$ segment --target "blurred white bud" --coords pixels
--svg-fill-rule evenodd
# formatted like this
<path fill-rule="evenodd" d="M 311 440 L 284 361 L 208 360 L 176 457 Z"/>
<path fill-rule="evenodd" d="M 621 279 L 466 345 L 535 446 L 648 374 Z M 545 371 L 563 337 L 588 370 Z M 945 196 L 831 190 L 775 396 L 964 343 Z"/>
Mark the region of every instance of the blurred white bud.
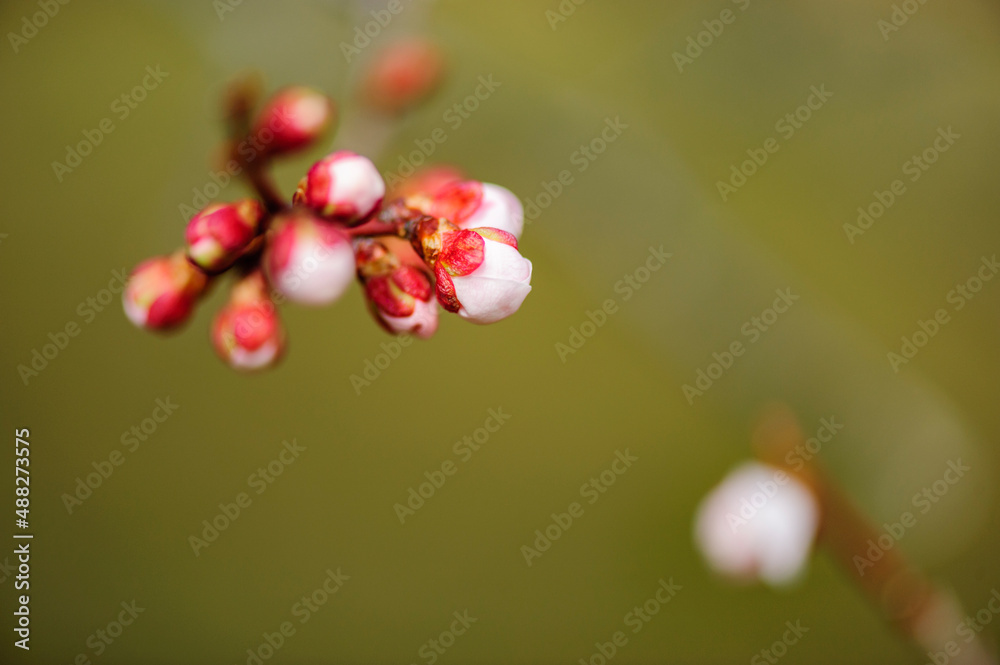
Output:
<path fill-rule="evenodd" d="M 816 497 L 807 486 L 778 468 L 755 462 L 748 462 L 733 470 L 701 503 L 695 516 L 695 541 L 711 568 L 724 576 L 745 582 L 761 581 L 774 585 L 786 584 L 795 580 L 804 569 L 813 546 L 819 524 L 820 510 Z"/>

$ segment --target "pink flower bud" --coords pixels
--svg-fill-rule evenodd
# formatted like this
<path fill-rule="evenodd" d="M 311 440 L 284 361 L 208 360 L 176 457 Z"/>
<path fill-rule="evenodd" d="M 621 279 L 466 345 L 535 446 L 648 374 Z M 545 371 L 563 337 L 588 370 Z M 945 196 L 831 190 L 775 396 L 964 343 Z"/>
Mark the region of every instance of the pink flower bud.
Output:
<path fill-rule="evenodd" d="M 264 263 L 268 276 L 276 290 L 294 302 L 309 305 L 323 305 L 331 303 L 340 297 L 353 280 L 355 267 L 354 256 L 349 238 L 343 230 L 334 224 L 320 220 L 305 211 L 297 211 L 276 216 L 264 258 Z"/>
<path fill-rule="evenodd" d="M 440 164 L 421 168 L 408 178 L 398 180 L 387 198 L 391 200 L 420 196 L 428 198 L 432 198 L 440 191 L 450 184 L 465 179 L 464 173 L 456 167 L 445 164 Z"/>
<path fill-rule="evenodd" d="M 500 229 L 519 239 L 523 229 L 523 208 L 517 197 L 507 189 L 498 185 L 467 180 L 445 185 L 431 196 L 429 206 L 426 202 L 420 209 L 427 214 L 448 220 L 463 230 L 486 227 Z"/>
<path fill-rule="evenodd" d="M 179 326 L 189 318 L 196 300 L 204 291 L 208 281 L 206 275 L 189 261 L 182 250 L 168 256 L 152 258 L 138 265 L 132 272 L 123 294 L 123 305 L 126 315 L 133 324 L 141 328 L 164 330 Z"/>
<path fill-rule="evenodd" d="M 817 498 L 804 483 L 774 467 L 749 461 L 731 472 L 701 503 L 695 519 L 695 540 L 711 567 L 721 574 L 742 581 L 761 580 L 774 585 L 792 582 L 804 569 L 817 532 L 820 513 Z"/>
<path fill-rule="evenodd" d="M 267 293 L 267 285 L 262 273 L 256 271 L 245 278 L 234 287 L 229 303 L 218 313 L 213 323 L 211 337 L 214 348 L 221 359 L 236 370 L 254 370 L 271 366 L 279 360 L 285 348 L 285 334 L 274 304 Z"/>
<path fill-rule="evenodd" d="M 440 49 L 428 40 L 412 38 L 388 46 L 378 53 L 364 74 L 362 93 L 367 103 L 373 107 L 386 112 L 399 112 L 422 101 L 434 91 L 443 78 L 445 59 Z"/>
<path fill-rule="evenodd" d="M 475 323 L 484 324 L 493 323 L 513 314 L 520 306 L 531 289 L 530 282 L 533 264 L 518 253 L 516 237 L 507 232 L 492 228 L 460 230 L 446 220 L 431 220 L 418 222 L 413 234 L 414 243 L 421 256 L 434 268 L 438 300 L 445 309 Z"/>
<path fill-rule="evenodd" d="M 323 217 L 349 223 L 361 221 L 377 210 L 385 194 L 385 184 L 377 169 L 369 159 L 348 151 L 338 151 L 326 157 L 312 166 L 307 175 L 300 183 L 295 196 L 295 203 L 307 206 Z"/>
<path fill-rule="evenodd" d="M 257 234 L 264 211 L 260 203 L 252 199 L 245 199 L 232 203 L 215 203 L 208 206 L 191 218 L 186 230 L 187 250 L 188 256 L 193 262 L 207 272 L 217 272 L 230 266 L 242 253 Z"/>
<path fill-rule="evenodd" d="M 397 257 L 380 242 L 363 239 L 356 244 L 356 255 L 359 277 L 363 283 L 370 310 L 382 327 L 392 334 L 408 333 L 426 339 L 433 335 L 438 326 L 438 305 L 432 297 L 433 291 L 430 280 L 424 272 L 408 265 L 401 265 Z"/>
<path fill-rule="evenodd" d="M 279 91 L 272 96 L 258 115 L 252 133 L 257 143 L 264 146 L 264 151 L 269 154 L 286 154 L 306 148 L 324 135 L 332 123 L 335 112 L 334 104 L 323 94 L 315 90 L 301 86 L 292 86 Z"/>

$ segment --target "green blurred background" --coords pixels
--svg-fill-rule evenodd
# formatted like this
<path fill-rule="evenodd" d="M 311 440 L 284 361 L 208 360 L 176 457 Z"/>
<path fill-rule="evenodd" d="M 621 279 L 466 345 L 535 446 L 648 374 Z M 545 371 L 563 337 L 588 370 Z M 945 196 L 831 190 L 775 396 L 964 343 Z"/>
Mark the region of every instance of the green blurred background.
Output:
<path fill-rule="evenodd" d="M 885 40 L 877 24 L 893 14 L 892 2 L 562 2 L 566 20 L 552 23 L 559 0 L 409 3 L 357 62 L 399 34 L 422 31 L 449 52 L 450 79 L 431 101 L 404 119 L 375 161 L 387 172 L 438 126 L 449 135 L 433 156 L 534 201 L 566 169 L 574 180 L 527 229 L 520 248 L 534 263 L 534 290 L 516 317 L 483 329 L 446 316 L 434 340 L 412 344 L 358 395 L 350 382 L 393 341 L 370 321 L 356 288 L 332 309 L 285 308 L 291 351 L 277 371 L 247 378 L 216 360 L 205 332 L 226 291 L 218 287 L 181 334 L 165 339 L 133 329 L 116 301 L 91 317 L 78 310 L 121 270 L 181 244 L 184 220 L 178 211 L 208 180 L 220 131 L 217 99 L 228 78 L 258 68 L 271 86 L 313 84 L 335 97 L 350 117 L 355 70 L 339 47 L 385 3 L 245 0 L 220 16 L 217 3 L 160 1 L 68 3 L 24 44 L 1 46 L 0 258 L 4 467 L 13 468 L 14 428 L 31 428 L 32 650 L 12 647 L 13 579 L 1 576 L 2 662 L 70 663 L 81 653 L 95 663 L 240 663 L 286 620 L 297 628 L 268 662 L 430 663 L 420 649 L 465 610 L 478 621 L 436 660 L 443 663 L 553 663 L 586 660 L 666 578 L 684 587 L 618 654 L 615 662 L 748 662 L 797 619 L 811 630 L 782 660 L 789 663 L 915 663 L 927 660 L 893 635 L 833 562 L 819 552 L 802 582 L 792 589 L 733 588 L 712 577 L 691 544 L 691 520 L 698 501 L 733 464 L 747 458 L 750 422 L 767 400 L 787 400 L 810 433 L 830 415 L 846 426 L 821 452 L 821 461 L 878 523 L 895 520 L 957 457 L 973 468 L 898 544 L 975 613 L 1000 585 L 1000 516 L 996 501 L 1000 283 L 988 283 L 910 362 L 895 373 L 885 357 L 947 302 L 947 294 L 1000 249 L 999 207 L 1000 11 L 986 0 L 928 2 Z M 626 448 L 639 460 L 530 568 L 519 550 Z M 688 404 L 682 390 L 785 288 L 802 297 L 705 395 Z M 774 123 L 823 85 L 834 95 L 738 192 L 723 203 L 715 184 L 776 132 Z M 869 230 L 850 243 L 843 227 L 898 177 L 908 190 Z M 402 526 L 392 507 L 449 459 L 459 470 Z M 116 129 L 60 183 L 50 165 L 108 116 Z M 253 500 L 211 546 L 195 555 L 188 540 L 242 491 Z M 555 348 L 609 297 L 621 307 L 579 351 L 562 361 Z M 907 181 L 901 166 L 949 126 L 962 137 L 915 183 Z M 338 568 L 351 578 L 306 624 L 299 624 L 292 607 Z M 125 461 L 70 515 L 62 496 L 117 450 Z M 673 56 L 728 7 L 737 18 L 681 73 Z M 674 256 L 627 302 L 614 286 L 660 245 Z M 82 331 L 27 383 L 17 370 L 71 321 Z M 306 450 L 259 496 L 247 480 L 293 440 Z M 466 463 L 452 445 L 482 426 L 491 407 L 511 417 Z M 170 75 L 123 119 L 110 106 L 157 65 Z M 501 86 L 456 129 L 443 116 L 490 74 Z M 618 117 L 628 128 L 583 172 L 572 154 Z M 133 598 L 144 613 L 99 655 L 92 638 Z M 121 435 L 151 416 L 159 397 L 180 407 L 132 452 Z M 18 0 L 0 7 L 2 33 L 20 32 L 38 5 Z M 287 193 L 322 148 L 281 165 L 277 177 Z M 342 132 L 337 145 L 364 149 L 361 138 Z M 992 645 L 1000 633 L 995 622 L 982 634 Z M 247 193 L 235 183 L 220 198 Z"/>

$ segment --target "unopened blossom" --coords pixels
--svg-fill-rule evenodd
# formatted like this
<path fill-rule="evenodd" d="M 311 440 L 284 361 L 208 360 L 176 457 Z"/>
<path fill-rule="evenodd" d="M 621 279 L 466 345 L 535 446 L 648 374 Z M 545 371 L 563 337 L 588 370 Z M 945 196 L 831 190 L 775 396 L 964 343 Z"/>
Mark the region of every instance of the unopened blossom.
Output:
<path fill-rule="evenodd" d="M 207 285 L 207 276 L 188 260 L 183 249 L 171 255 L 152 258 L 140 264 L 133 270 L 123 293 L 123 306 L 127 317 L 136 327 L 159 330 L 166 330 L 183 324 L 189 317 L 198 298 L 204 291 Z"/>
<path fill-rule="evenodd" d="M 324 158 L 312 166 L 307 175 L 299 184 L 295 197 L 295 202 L 307 206 L 322 217 L 350 224 L 364 219 L 378 208 L 385 194 L 385 183 L 374 164 L 367 158 L 348 151 L 338 151 Z"/>
<path fill-rule="evenodd" d="M 241 255 L 257 234 L 264 214 L 263 208 L 259 202 L 253 199 L 245 199 L 232 203 L 213 203 L 196 214 L 189 222 L 186 230 L 187 254 L 192 261 L 207 272 L 215 272 L 227 268 Z"/>
<path fill-rule="evenodd" d="M 268 294 L 266 282 L 262 273 L 258 270 L 250 274 L 234 286 L 230 300 L 216 316 L 212 325 L 211 338 L 215 351 L 223 361 L 235 369 L 252 370 L 270 367 L 280 359 L 285 347 L 285 334 L 275 306 Z"/>
<path fill-rule="evenodd" d="M 391 44 L 380 51 L 363 74 L 362 93 L 365 100 L 370 106 L 386 112 L 399 112 L 420 102 L 432 93 L 442 80 L 445 66 L 445 58 L 440 49 L 425 39 L 411 38 Z"/>
<path fill-rule="evenodd" d="M 695 518 L 695 541 L 711 568 L 724 576 L 746 582 L 759 580 L 776 586 L 796 579 L 806 566 L 818 529 L 820 514 L 817 498 L 805 484 L 775 467 L 755 462 L 748 462 L 735 469 L 702 501 Z"/>
<path fill-rule="evenodd" d="M 434 289 L 427 274 L 413 266 L 402 264 L 381 242 L 365 240 L 358 242 L 355 249 L 358 275 L 362 282 L 369 308 L 376 319 L 387 331 L 394 334 L 407 333 L 426 339 L 433 335 L 438 325 L 438 304 L 434 297 Z"/>
<path fill-rule="evenodd" d="M 467 179 L 464 173 L 456 167 L 446 164 L 437 164 L 420 168 L 408 177 L 396 180 L 387 198 L 393 200 L 401 198 L 418 197 L 432 198 L 450 184 Z"/>
<path fill-rule="evenodd" d="M 310 305 L 325 305 L 337 300 L 354 280 L 355 263 L 350 240 L 341 227 L 320 219 L 305 211 L 298 210 L 277 216 L 273 221 L 263 262 L 268 276 L 276 290 L 293 302 Z"/>
<path fill-rule="evenodd" d="M 281 154 L 293 152 L 306 148 L 324 135 L 333 122 L 335 111 L 333 103 L 320 92 L 304 86 L 291 86 L 277 92 L 266 104 L 259 114 L 254 125 L 253 134 L 258 144 L 264 146 L 264 151 L 269 154 Z"/>
<path fill-rule="evenodd" d="M 415 248 L 434 270 L 438 300 L 444 308 L 474 323 L 489 324 L 503 319 L 517 311 L 531 289 L 532 264 L 519 253 L 516 238 L 508 232 L 493 228 L 461 229 L 447 221 L 428 218 L 416 225 L 413 238 Z"/>
<path fill-rule="evenodd" d="M 431 194 L 415 194 L 407 199 L 407 204 L 431 216 L 446 219 L 462 229 L 471 229 L 485 227 L 500 229 L 519 239 L 523 230 L 523 208 L 517 197 L 507 189 L 498 185 L 469 180 L 451 182 L 439 187 Z"/>

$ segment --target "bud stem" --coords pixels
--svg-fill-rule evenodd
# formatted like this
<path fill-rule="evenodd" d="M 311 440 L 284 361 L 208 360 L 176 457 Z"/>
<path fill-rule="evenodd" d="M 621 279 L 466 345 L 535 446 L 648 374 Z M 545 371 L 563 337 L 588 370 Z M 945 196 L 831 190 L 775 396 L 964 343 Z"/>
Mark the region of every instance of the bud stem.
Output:
<path fill-rule="evenodd" d="M 369 238 L 383 236 L 389 236 L 406 237 L 406 221 L 385 222 L 375 219 L 373 219 L 358 226 L 345 229 L 349 236 L 353 238 Z"/>
<path fill-rule="evenodd" d="M 420 211 L 407 207 L 401 200 L 384 206 L 377 214 L 370 217 L 360 225 L 345 230 L 353 238 L 362 237 L 393 236 L 401 238 L 409 238 L 412 230 L 412 222 L 425 217 Z"/>
<path fill-rule="evenodd" d="M 287 209 L 288 205 L 278 190 L 271 177 L 264 169 L 265 163 L 249 165 L 245 172 L 250 184 L 264 203 L 267 210 L 272 215 Z M 268 220 L 264 220 L 265 227 Z M 261 162 L 266 162 L 262 158 Z"/>
<path fill-rule="evenodd" d="M 266 152 L 249 161 L 236 148 L 251 136 L 251 115 L 260 97 L 260 80 L 256 74 L 246 74 L 231 83 L 224 98 L 224 115 L 231 151 L 231 158 L 240 164 L 249 183 L 264 203 L 268 211 L 273 214 L 288 208 L 288 204 L 281 195 L 267 171 L 270 161 Z"/>

